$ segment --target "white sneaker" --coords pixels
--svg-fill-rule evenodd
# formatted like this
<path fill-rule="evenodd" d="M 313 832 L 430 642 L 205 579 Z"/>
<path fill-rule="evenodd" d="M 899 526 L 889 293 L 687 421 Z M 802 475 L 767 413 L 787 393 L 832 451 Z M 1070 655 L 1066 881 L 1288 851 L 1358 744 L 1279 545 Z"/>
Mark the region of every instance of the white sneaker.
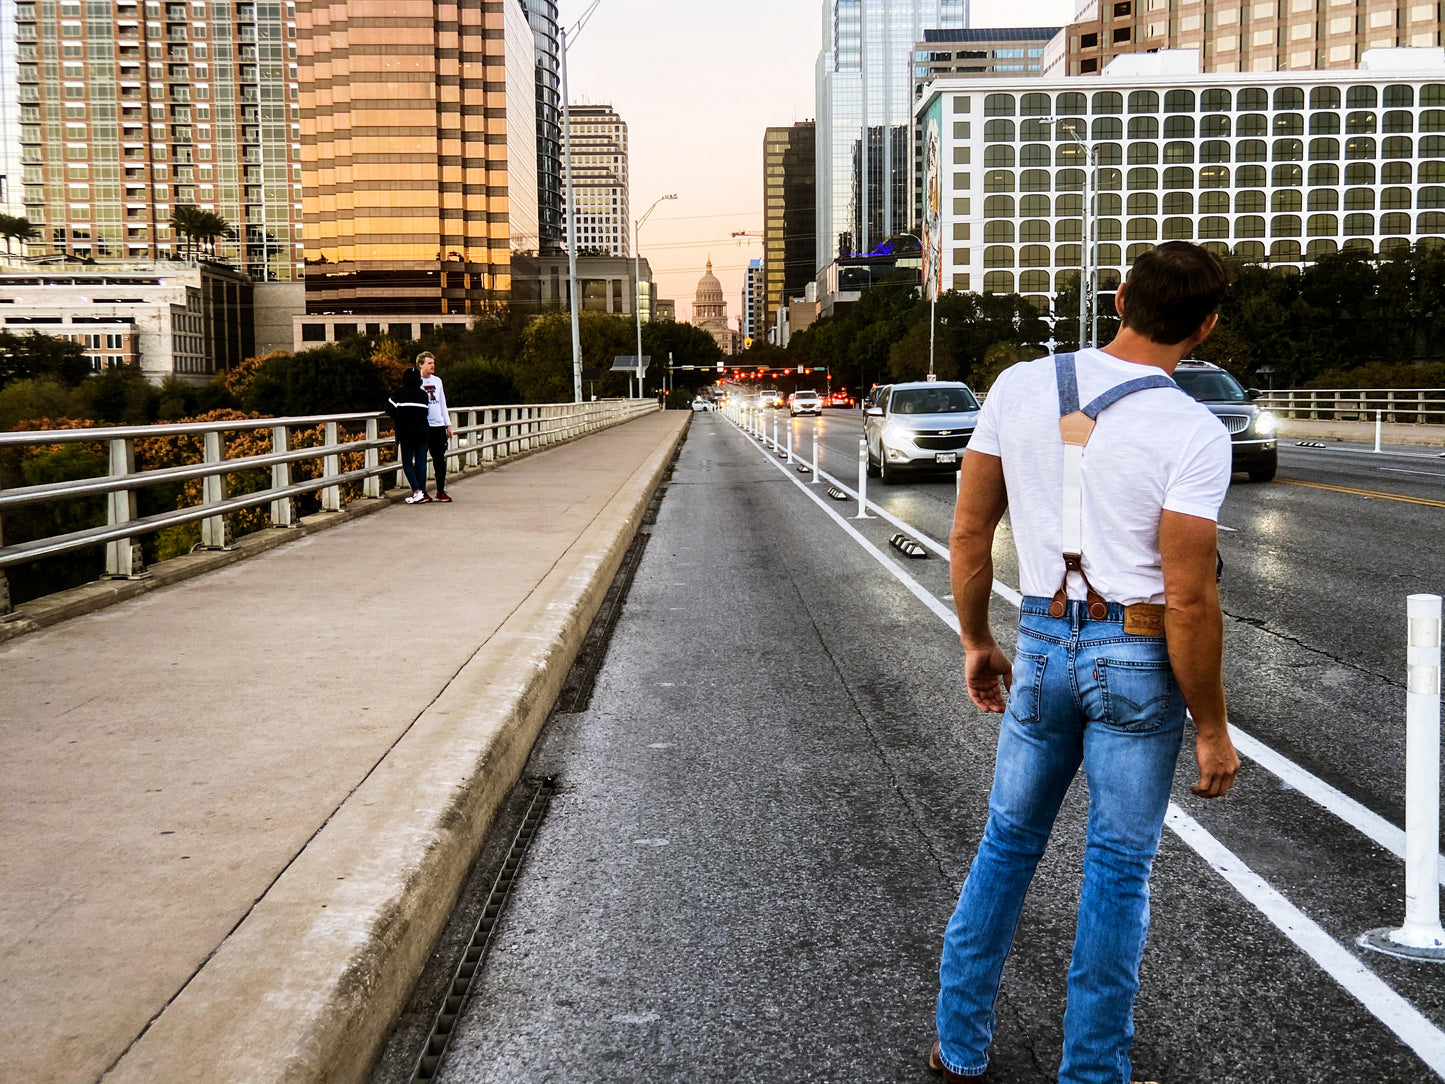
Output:
<path fill-rule="evenodd" d="M 410 504 L 426 503 L 429 499 L 425 493 L 415 492 L 410 496 L 405 499 L 405 503 Z"/>

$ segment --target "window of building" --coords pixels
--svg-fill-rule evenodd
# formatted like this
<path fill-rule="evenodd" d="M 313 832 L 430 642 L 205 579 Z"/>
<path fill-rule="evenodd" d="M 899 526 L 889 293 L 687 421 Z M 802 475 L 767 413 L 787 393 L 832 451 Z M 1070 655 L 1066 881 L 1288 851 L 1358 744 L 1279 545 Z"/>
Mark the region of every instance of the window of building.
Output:
<path fill-rule="evenodd" d="M 1123 175 L 1121 170 L 1116 168 L 1102 168 L 1096 171 L 1096 183 L 1094 187 L 1096 192 L 1120 191 L 1123 186 Z M 1070 190 L 1083 190 L 1084 175 L 1082 170 L 1076 171 L 1060 171 L 1057 187 L 1060 191 L 1064 190 L 1064 178 L 1067 173 L 1071 182 Z"/>
<path fill-rule="evenodd" d="M 1270 224 L 1270 237 L 1297 237 L 1301 235 L 1302 229 L 1301 220 L 1298 215 L 1290 214 L 1283 214 L 1272 217 Z"/>
<path fill-rule="evenodd" d="M 1380 219 L 1380 234 L 1402 234 L 1409 233 L 1411 218 L 1409 214 L 1396 212 L 1382 215 Z"/>
<path fill-rule="evenodd" d="M 1422 136 L 1419 142 L 1419 158 L 1440 158 L 1445 157 L 1445 137 L 1434 135 Z"/>
<path fill-rule="evenodd" d="M 1387 133 L 1409 133 L 1414 131 L 1414 118 L 1411 112 L 1403 110 L 1391 110 L 1384 113 L 1382 120 L 1381 131 Z"/>
<path fill-rule="evenodd" d="M 1376 140 L 1367 136 L 1355 136 L 1345 140 L 1345 159 L 1372 159 L 1376 157 Z"/>
<path fill-rule="evenodd" d="M 992 120 L 985 123 L 984 130 L 984 142 L 1013 142 L 1015 138 L 1015 126 L 1013 121 L 1005 120 Z"/>
<path fill-rule="evenodd" d="M 1121 247 L 1116 244 L 1098 244 L 1095 250 L 1096 266 L 1103 267 L 1116 267 L 1121 265 L 1122 261 Z"/>
<path fill-rule="evenodd" d="M 1012 243 L 1015 239 L 1015 228 L 1012 220 L 985 221 L 983 239 L 987 243 Z"/>
<path fill-rule="evenodd" d="M 1277 162 L 1284 161 L 1298 161 L 1303 159 L 1303 142 L 1299 139 L 1293 138 L 1275 139 L 1272 148 L 1272 160 Z"/>
<path fill-rule="evenodd" d="M 1240 112 L 1259 110 L 1264 110 L 1268 108 L 1268 95 L 1265 88 L 1245 88 L 1238 91 L 1236 95 L 1236 110 Z"/>
<path fill-rule="evenodd" d="M 1055 163 L 1060 166 L 1083 166 L 1086 162 L 1085 148 L 1076 144 L 1064 144 L 1057 147 L 1056 152 Z"/>
<path fill-rule="evenodd" d="M 1407 159 L 1413 157 L 1413 138 L 1406 136 L 1390 136 L 1383 139 L 1381 146 L 1382 157 L 1388 159 Z"/>
<path fill-rule="evenodd" d="M 1267 134 L 1267 120 L 1263 114 L 1255 113 L 1238 116 L 1235 125 L 1235 134 L 1242 137 L 1247 136 L 1262 136 Z"/>
<path fill-rule="evenodd" d="M 1362 108 L 1374 108 L 1378 105 L 1376 88 L 1372 86 L 1354 86 L 1347 89 L 1346 106 L 1351 109 Z"/>
<path fill-rule="evenodd" d="M 1007 271 L 992 271 L 984 274 L 983 293 L 1013 293 L 1014 277 L 1012 273 Z"/>
<path fill-rule="evenodd" d="M 1215 188 L 1228 187 L 1230 180 L 1230 169 L 1226 166 L 1204 166 L 1199 171 L 1199 188 Z"/>
<path fill-rule="evenodd" d="M 1384 107 L 1408 108 L 1414 106 L 1414 94 L 1413 89 L 1410 85 L 1398 84 L 1388 86 L 1384 89 L 1383 100 Z"/>
<path fill-rule="evenodd" d="M 1019 213 L 1021 217 L 1028 218 L 1046 217 L 1050 215 L 1050 197 L 1045 195 L 1028 195 L 1020 198 L 1019 203 Z"/>
<path fill-rule="evenodd" d="M 1151 168 L 1133 168 L 1128 171 L 1128 179 L 1127 186 L 1129 190 L 1156 190 L 1159 185 L 1159 179 L 1158 170 Z"/>
<path fill-rule="evenodd" d="M 1376 207 L 1375 200 L 1376 196 L 1374 188 L 1349 188 L 1344 195 L 1344 207 L 1346 211 L 1359 210 L 1372 210 Z"/>
<path fill-rule="evenodd" d="M 1445 208 L 1445 187 L 1432 185 L 1420 188 L 1417 198 L 1417 208 L 1430 208 L 1434 209 Z"/>
<path fill-rule="evenodd" d="M 1117 193 L 1102 193 L 1095 196 L 1094 201 L 1094 211 L 1097 216 L 1119 216 L 1123 214 L 1123 198 Z"/>
<path fill-rule="evenodd" d="M 1176 89 L 1167 92 L 1164 97 L 1164 112 L 1169 113 L 1182 113 L 1193 112 L 1195 107 L 1195 96 L 1192 91 Z"/>
<path fill-rule="evenodd" d="M 1168 189 L 1188 189 L 1194 187 L 1194 171 L 1188 167 L 1171 167 L 1164 170 L 1163 177 L 1163 188 Z"/>
<path fill-rule="evenodd" d="M 1022 95 L 1019 107 L 1019 116 L 1036 117 L 1051 115 L 1052 107 L 1049 94 L 1033 92 Z M 1012 115 L 1011 113 L 1001 115 Z"/>
<path fill-rule="evenodd" d="M 1193 224 L 1191 219 L 1179 217 L 1165 218 L 1163 223 L 1162 236 L 1164 240 L 1193 240 Z"/>
<path fill-rule="evenodd" d="M 1019 160 L 1018 164 L 1022 167 L 1046 167 L 1052 164 L 1052 155 L 1051 146 L 1044 144 L 1024 144 L 1019 151 Z"/>
<path fill-rule="evenodd" d="M 1332 189 L 1313 190 L 1309 194 L 1308 207 L 1309 211 L 1333 211 L 1338 210 L 1339 196 L 1338 192 Z"/>
<path fill-rule="evenodd" d="M 1119 114 L 1123 112 L 1123 100 L 1121 92 L 1109 91 L 1093 93 L 1091 112 L 1096 115 L 1104 115 Z"/>
<path fill-rule="evenodd" d="M 1273 168 L 1271 178 L 1274 187 L 1299 186 L 1303 185 L 1303 168 L 1298 165 L 1278 165 Z"/>
<path fill-rule="evenodd" d="M 1062 115 L 1082 115 L 1087 109 L 1086 95 L 1078 92 L 1062 92 L 1057 95 L 1056 102 L 1058 113 Z M 1035 51 L 1031 50 L 1030 55 Z"/>
<path fill-rule="evenodd" d="M 1165 144 L 1163 160 L 1166 163 L 1194 163 L 1194 146 L 1193 142 L 1174 141 Z"/>
<path fill-rule="evenodd" d="M 985 99 L 984 112 L 986 117 L 1011 117 L 1015 115 L 1015 97 L 1011 94 L 996 93 L 987 95 Z"/>
<path fill-rule="evenodd" d="M 1331 164 L 1311 165 L 1309 173 L 1309 185 L 1314 186 L 1330 186 L 1339 184 L 1339 167 Z"/>
<path fill-rule="evenodd" d="M 1122 225 L 1118 219 L 1106 218 L 1096 219 L 1094 232 L 1096 241 L 1119 241 L 1122 237 Z"/>
<path fill-rule="evenodd" d="M 1135 117 L 1130 119 L 1128 127 L 1128 135 L 1130 139 L 1150 140 L 1158 138 L 1159 132 L 1158 121 L 1152 117 Z"/>
<path fill-rule="evenodd" d="M 1329 160 L 1338 159 L 1340 154 L 1340 145 L 1337 139 L 1329 137 L 1311 139 L 1309 146 L 1309 160 Z"/>
<path fill-rule="evenodd" d="M 1150 90 L 1141 90 L 1131 92 L 1128 100 L 1130 113 L 1157 113 L 1159 109 L 1159 96 L 1157 92 Z"/>
<path fill-rule="evenodd" d="M 1012 168 L 1015 164 L 1015 148 L 1010 144 L 1001 144 L 984 147 L 984 167 L 989 168 Z"/>
<path fill-rule="evenodd" d="M 1050 190 L 1050 177 L 1048 171 L 1044 169 L 1029 169 L 1021 172 L 1019 176 L 1019 191 L 1024 192 L 1046 192 Z"/>
<path fill-rule="evenodd" d="M 1229 237 L 1229 219 L 1222 217 L 1209 216 L 1200 218 L 1198 228 L 1198 238 L 1203 239 L 1221 239 Z"/>
<path fill-rule="evenodd" d="M 1417 215 L 1416 224 L 1416 233 L 1424 235 L 1438 235 L 1445 234 L 1445 213 L 1438 211 L 1431 211 Z"/>
<path fill-rule="evenodd" d="M 1155 164 L 1159 161 L 1159 152 L 1158 145 L 1153 143 L 1131 143 L 1129 147 L 1128 160 L 1130 165 Z"/>
<path fill-rule="evenodd" d="M 1125 26 L 1114 29 L 1111 36 L 1111 41 L 1115 44 L 1126 43 L 1131 40 L 1132 32 L 1132 27 Z"/>
<path fill-rule="evenodd" d="M 1133 215 L 1156 215 L 1158 211 L 1158 199 L 1153 193 L 1136 193 L 1130 195 L 1127 200 L 1128 214 Z"/>
<path fill-rule="evenodd" d="M 1230 144 L 1223 140 L 1205 140 L 1199 146 L 1199 162 L 1204 163 L 1230 162 Z"/>
<path fill-rule="evenodd" d="M 1098 72 L 1099 63 L 1097 58 L 1088 58 L 1080 61 L 1080 74 L 1090 74 Z"/>
<path fill-rule="evenodd" d="M 1072 241 L 1076 242 L 1082 240 L 1082 219 L 1078 218 L 1060 219 L 1055 225 L 1054 240 L 1059 241 Z"/>
<path fill-rule="evenodd" d="M 1123 163 L 1123 152 L 1121 144 L 1112 142 L 1094 144 L 1095 163 L 1102 166 L 1119 165 Z"/>
<path fill-rule="evenodd" d="M 1271 260 L 1275 262 L 1301 262 L 1300 244 L 1296 241 L 1276 241 L 1271 244 L 1270 253 Z"/>
<path fill-rule="evenodd" d="M 1256 238 L 1265 236 L 1265 222 L 1263 217 L 1258 215 L 1245 215 L 1236 218 L 1234 226 L 1234 238 Z"/>
<path fill-rule="evenodd" d="M 988 196 L 984 202 L 984 218 L 1004 218 L 1013 219 L 1015 212 L 1015 202 L 1012 196 Z"/>
<path fill-rule="evenodd" d="M 1272 193 L 1270 202 L 1272 212 L 1299 212 L 1303 205 L 1303 197 L 1301 192 L 1293 190 L 1279 190 Z"/>
<path fill-rule="evenodd" d="M 1376 180 L 1376 171 L 1373 163 L 1354 163 L 1346 167 L 1344 183 L 1348 185 L 1374 185 Z"/>
<path fill-rule="evenodd" d="M 1377 117 L 1375 113 L 1359 111 L 1346 114 L 1346 134 L 1367 134 L 1376 132 Z"/>
<path fill-rule="evenodd" d="M 1192 214 L 1194 209 L 1194 200 L 1192 194 L 1185 192 L 1167 192 L 1163 198 L 1162 210 L 1165 215 L 1183 215 Z"/>
<path fill-rule="evenodd" d="M 1015 252 L 1011 246 L 1003 245 L 985 247 L 984 253 L 984 266 L 994 268 L 1011 268 L 1015 266 Z"/>
<path fill-rule="evenodd" d="M 1370 235 L 1375 232 L 1374 227 L 1375 222 L 1373 214 L 1358 213 L 1354 214 L 1345 214 L 1343 234 L 1350 236 Z"/>
<path fill-rule="evenodd" d="M 1235 161 L 1240 162 L 1261 162 L 1266 160 L 1267 147 L 1265 141 L 1258 139 L 1245 139 L 1237 142 L 1235 149 Z"/>
<path fill-rule="evenodd" d="M 1339 113 L 1319 113 L 1311 115 L 1310 124 L 1310 134 L 1338 134 L 1342 128 Z"/>
<path fill-rule="evenodd" d="M 1336 87 L 1316 87 L 1310 91 L 1310 109 L 1339 109 L 1341 102 L 1340 89 Z"/>
<path fill-rule="evenodd" d="M 1048 267 L 1050 263 L 1050 251 L 1046 245 L 1023 245 L 1019 251 L 1019 267 Z"/>

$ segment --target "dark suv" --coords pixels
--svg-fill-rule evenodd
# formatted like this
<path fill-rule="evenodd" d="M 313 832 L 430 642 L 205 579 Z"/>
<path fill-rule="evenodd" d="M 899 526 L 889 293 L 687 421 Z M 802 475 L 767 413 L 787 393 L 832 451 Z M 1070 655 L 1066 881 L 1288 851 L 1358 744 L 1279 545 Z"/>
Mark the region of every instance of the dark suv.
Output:
<path fill-rule="evenodd" d="M 1179 386 L 1216 415 L 1230 432 L 1233 444 L 1233 471 L 1247 473 L 1252 482 L 1265 482 L 1274 479 L 1277 468 L 1277 446 L 1274 415 L 1253 402 L 1262 394 L 1256 389 L 1244 389 L 1232 375 L 1218 366 L 1207 362 L 1188 359 L 1180 362 L 1172 376 Z"/>

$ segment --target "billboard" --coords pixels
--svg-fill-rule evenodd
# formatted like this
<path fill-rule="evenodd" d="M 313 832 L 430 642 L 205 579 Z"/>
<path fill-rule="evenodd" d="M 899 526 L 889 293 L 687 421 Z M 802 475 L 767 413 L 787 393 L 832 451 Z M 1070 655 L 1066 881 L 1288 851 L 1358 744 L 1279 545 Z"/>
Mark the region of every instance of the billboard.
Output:
<path fill-rule="evenodd" d="M 923 273 L 925 297 L 930 300 L 936 299 L 942 289 L 942 210 L 943 175 L 941 127 L 943 97 L 936 93 L 925 110 L 923 127 L 924 173 L 923 216 L 921 227 L 921 239 L 923 250 Z"/>

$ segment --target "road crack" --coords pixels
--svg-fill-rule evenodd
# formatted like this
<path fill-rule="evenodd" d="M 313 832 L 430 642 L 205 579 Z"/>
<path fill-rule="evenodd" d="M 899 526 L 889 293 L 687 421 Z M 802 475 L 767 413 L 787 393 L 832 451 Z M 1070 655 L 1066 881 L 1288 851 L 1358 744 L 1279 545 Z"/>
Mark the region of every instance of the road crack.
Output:
<path fill-rule="evenodd" d="M 1248 617 L 1231 613 L 1226 610 L 1224 616 L 1240 624 L 1246 625 L 1277 640 L 1297 647 L 1313 655 L 1319 656 L 1345 668 L 1367 676 L 1386 685 L 1401 689 L 1405 688 L 1405 683 L 1397 678 L 1392 678 L 1322 649 L 1306 643 L 1298 638 L 1268 627 L 1263 618 Z"/>

